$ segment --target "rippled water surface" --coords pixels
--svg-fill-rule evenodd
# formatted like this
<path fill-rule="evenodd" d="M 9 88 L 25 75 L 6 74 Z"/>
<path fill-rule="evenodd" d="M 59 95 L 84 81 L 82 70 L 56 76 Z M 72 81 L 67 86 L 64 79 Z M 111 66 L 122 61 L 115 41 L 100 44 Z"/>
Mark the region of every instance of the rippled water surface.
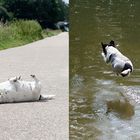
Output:
<path fill-rule="evenodd" d="M 140 1 L 138 0 L 132 1 L 134 0 L 71 0 L 70 5 L 70 52 L 70 140 L 75 140 L 140 140 Z M 112 71 L 110 65 L 106 65 L 101 56 L 101 47 L 100 42 L 108 42 L 113 39 L 119 45 L 118 49 L 132 60 L 134 67 L 134 72 L 130 76 L 125 78 L 116 76 Z"/>

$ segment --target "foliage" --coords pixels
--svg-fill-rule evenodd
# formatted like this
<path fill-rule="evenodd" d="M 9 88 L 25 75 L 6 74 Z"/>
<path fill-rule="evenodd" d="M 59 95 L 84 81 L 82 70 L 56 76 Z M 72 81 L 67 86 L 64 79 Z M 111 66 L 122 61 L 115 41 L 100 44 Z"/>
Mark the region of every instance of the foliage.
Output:
<path fill-rule="evenodd" d="M 41 26 L 34 20 L 17 20 L 19 21 L 15 21 L 10 24 L 11 28 L 12 28 L 16 31 L 17 37 L 15 38 L 21 37 L 21 39 L 26 38 L 27 38 L 28 35 L 28 40 L 37 40 L 38 38 L 42 38 L 42 33 L 41 35 L 42 30 Z"/>
<path fill-rule="evenodd" d="M 49 29 L 46 29 L 42 30 L 43 39 L 44 38 L 56 35 L 60 33 L 62 31 L 60 30 L 55 30 Z"/>
<path fill-rule="evenodd" d="M 68 9 L 69 5 L 64 3 L 62 0 L 0 0 L 0 49 L 4 49 L 6 48 L 13 47 L 25 44 L 42 38 L 47 36 L 51 36 L 57 34 L 59 31 L 54 32 L 46 30 L 42 30 L 42 26 L 44 28 L 55 28 L 55 23 L 59 21 L 69 20 L 68 19 Z M 9 21 L 11 22 L 6 22 Z"/>
<path fill-rule="evenodd" d="M 38 21 L 42 26 L 46 26 L 44 25 L 50 26 L 58 21 L 68 20 L 68 4 L 66 4 L 61 0 L 1 0 L 4 2 L 1 2 L 3 7 L 6 7 L 4 8 L 8 10 L 7 11 L 13 14 L 13 18 L 22 19 L 34 19 Z"/>
<path fill-rule="evenodd" d="M 28 21 L 24 20 L 26 21 L 22 20 L 18 20 L 20 21 L 15 21 L 7 25 L 0 26 L 0 49 L 5 49 L 11 47 L 13 47 L 25 44 L 36 40 L 41 39 L 43 38 L 42 33 L 42 29 L 40 25 L 39 26 L 38 22 L 31 20 Z"/>
<path fill-rule="evenodd" d="M 7 22 L 5 21 L 10 19 L 11 16 L 12 18 L 12 14 L 7 11 L 7 9 L 2 6 L 0 6 L 0 21 L 4 23 Z"/>

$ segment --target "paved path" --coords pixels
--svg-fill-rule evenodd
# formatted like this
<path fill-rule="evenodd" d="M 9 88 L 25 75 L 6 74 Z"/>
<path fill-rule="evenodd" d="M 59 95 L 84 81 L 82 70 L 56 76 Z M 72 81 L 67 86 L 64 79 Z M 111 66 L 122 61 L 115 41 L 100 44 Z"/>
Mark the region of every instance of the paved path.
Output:
<path fill-rule="evenodd" d="M 68 116 L 69 115 L 68 108 L 68 33 L 61 33 L 59 35 L 41 40 L 24 46 L 0 51 L 0 82 L 4 81 L 11 77 L 20 75 L 26 80 L 31 80 L 29 74 L 35 74 L 40 80 L 42 84 L 42 94 L 52 94 L 56 95 L 55 99 L 44 102 L 30 102 L 22 103 L 4 104 L 0 104 L 0 140 L 68 140 L 69 135 L 68 132 L 69 119 Z"/>

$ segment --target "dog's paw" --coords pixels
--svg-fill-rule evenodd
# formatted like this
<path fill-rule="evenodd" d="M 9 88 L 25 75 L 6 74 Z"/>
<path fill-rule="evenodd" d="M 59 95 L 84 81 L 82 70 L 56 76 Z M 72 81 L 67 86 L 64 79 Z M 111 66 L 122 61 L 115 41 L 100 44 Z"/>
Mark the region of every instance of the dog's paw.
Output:
<path fill-rule="evenodd" d="M 22 77 L 20 76 L 16 79 L 18 80 L 22 80 Z"/>

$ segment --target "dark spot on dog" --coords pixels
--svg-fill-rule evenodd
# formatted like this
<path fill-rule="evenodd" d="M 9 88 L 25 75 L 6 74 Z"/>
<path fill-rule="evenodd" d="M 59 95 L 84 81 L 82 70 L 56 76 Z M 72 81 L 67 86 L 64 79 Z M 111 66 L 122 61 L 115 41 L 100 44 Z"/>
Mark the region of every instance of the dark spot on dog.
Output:
<path fill-rule="evenodd" d="M 17 79 L 14 79 L 13 82 L 17 82 Z"/>
<path fill-rule="evenodd" d="M 109 57 L 109 62 L 113 62 L 115 58 L 115 54 L 111 54 Z"/>
<path fill-rule="evenodd" d="M 32 92 L 32 87 L 30 83 L 29 85 Z"/>
<path fill-rule="evenodd" d="M 125 63 L 124 67 L 122 71 L 129 69 L 130 69 L 132 73 L 132 67 L 129 63 Z"/>
<path fill-rule="evenodd" d="M 19 81 L 21 78 L 21 76 L 19 76 L 18 79 Z"/>
<path fill-rule="evenodd" d="M 115 47 L 115 43 L 112 39 L 109 44 L 108 45 L 108 46 L 112 46 Z"/>
<path fill-rule="evenodd" d="M 109 57 L 109 63 L 112 59 L 113 55 L 112 53 Z"/>
<path fill-rule="evenodd" d="M 34 78 L 36 76 L 34 75 L 29 75 Z"/>

